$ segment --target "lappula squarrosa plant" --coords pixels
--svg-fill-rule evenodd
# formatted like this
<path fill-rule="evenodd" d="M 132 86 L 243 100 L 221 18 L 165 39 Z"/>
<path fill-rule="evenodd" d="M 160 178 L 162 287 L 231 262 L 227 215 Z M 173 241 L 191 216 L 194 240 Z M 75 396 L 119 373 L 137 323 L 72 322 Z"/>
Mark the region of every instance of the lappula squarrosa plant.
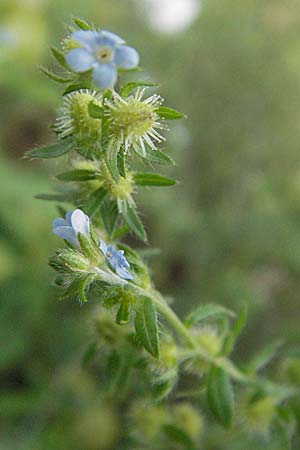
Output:
<path fill-rule="evenodd" d="M 159 173 L 147 170 L 142 172 L 137 169 L 142 163 L 150 167 L 174 165 L 173 159 L 163 150 L 169 121 L 184 118 L 183 114 L 166 106 L 161 96 L 148 90 L 157 87 L 154 83 L 135 78 L 139 62 L 139 53 L 115 33 L 95 29 L 81 19 L 76 18 L 60 50 L 53 48 L 52 53 L 60 68 L 60 74 L 42 67 L 43 72 L 55 81 L 65 85 L 62 103 L 53 127 L 57 140 L 54 144 L 41 148 L 35 148 L 25 153 L 28 158 L 60 158 L 65 169 L 56 175 L 58 184 L 56 193 L 37 195 L 42 199 L 60 202 L 59 211 L 60 216 L 53 221 L 53 231 L 64 243 L 50 259 L 50 265 L 57 273 L 55 281 L 61 292 L 60 297 L 77 299 L 82 305 L 91 300 L 97 305 L 92 317 L 91 343 L 84 357 L 84 366 L 94 365 L 101 375 L 103 397 L 114 399 L 114 403 L 128 407 L 127 421 L 129 432 L 123 439 L 122 449 L 198 449 L 205 432 L 205 416 L 208 408 L 213 416 L 226 428 L 236 424 L 270 438 L 273 428 L 287 441 L 291 439 L 294 420 L 293 409 L 290 401 L 298 391 L 295 383 L 280 384 L 258 374 L 277 354 L 279 346 L 274 344 L 261 351 L 244 367 L 237 367 L 230 358 L 235 342 L 245 323 L 246 311 L 244 305 L 237 314 L 221 306 L 210 304 L 200 305 L 182 321 L 174 312 L 169 303 L 156 289 L 143 254 L 143 249 L 135 250 L 121 241 L 130 233 L 145 244 L 147 236 L 138 212 L 135 198 L 139 188 L 144 186 L 157 187 L 173 186 L 176 181 Z M 122 74 L 126 70 L 132 74 L 133 80 L 122 84 Z M 73 208 L 64 208 L 72 203 Z"/>

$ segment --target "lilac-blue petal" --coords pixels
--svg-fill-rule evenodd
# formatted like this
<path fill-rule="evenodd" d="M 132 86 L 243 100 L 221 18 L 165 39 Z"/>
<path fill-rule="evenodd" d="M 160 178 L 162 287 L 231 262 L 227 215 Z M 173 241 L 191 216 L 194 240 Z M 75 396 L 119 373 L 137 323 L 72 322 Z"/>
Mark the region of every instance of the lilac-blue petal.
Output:
<path fill-rule="evenodd" d="M 121 278 L 126 279 L 133 279 L 133 277 L 131 273 L 125 269 L 120 267 L 118 267 L 117 269 L 116 267 L 116 272 Z"/>
<path fill-rule="evenodd" d="M 121 37 L 114 33 L 106 30 L 102 30 L 99 32 L 99 36 L 107 39 L 110 40 L 112 44 L 119 45 L 125 43 L 125 42 Z"/>
<path fill-rule="evenodd" d="M 102 240 L 100 239 L 99 245 L 100 249 L 104 255 L 105 257 L 107 253 L 107 247 L 106 243 Z"/>
<path fill-rule="evenodd" d="M 97 31 L 93 30 L 82 30 L 72 33 L 71 37 L 72 39 L 88 49 L 91 50 L 95 47 L 98 36 L 99 38 L 99 34 Z"/>
<path fill-rule="evenodd" d="M 67 212 L 65 216 L 65 219 L 67 223 L 70 227 L 72 227 L 71 218 L 74 211 L 75 210 L 71 210 Z"/>
<path fill-rule="evenodd" d="M 137 51 L 137 50 L 132 47 L 122 45 L 118 47 L 115 49 L 114 62 L 118 67 L 125 69 L 131 69 L 139 65 L 139 55 Z"/>
<path fill-rule="evenodd" d="M 59 227 L 55 227 L 57 228 L 53 229 L 53 233 L 59 237 L 66 240 L 72 244 L 76 245 L 78 244 L 77 237 L 77 236 L 73 228 L 66 226 L 63 226 Z"/>
<path fill-rule="evenodd" d="M 75 209 L 77 210 L 74 210 L 71 216 L 71 223 L 74 230 L 76 234 L 80 232 L 80 233 L 85 235 L 88 236 L 90 231 L 89 218 L 89 217 L 84 214 L 80 209 Z"/>
<path fill-rule="evenodd" d="M 52 228 L 53 230 L 58 227 L 66 226 L 68 225 L 66 221 L 62 218 L 57 218 L 53 220 L 52 224 Z"/>
<path fill-rule="evenodd" d="M 105 64 L 101 64 L 99 63 L 95 65 L 93 72 L 93 78 L 95 85 L 96 85 L 105 89 L 112 88 L 115 84 L 117 80 L 117 71 L 115 65 L 111 63 Z"/>
<path fill-rule="evenodd" d="M 95 59 L 94 57 L 90 52 L 83 48 L 77 48 L 69 51 L 65 56 L 66 61 L 70 68 L 76 72 L 84 72 L 92 68 L 93 64 L 95 63 Z"/>

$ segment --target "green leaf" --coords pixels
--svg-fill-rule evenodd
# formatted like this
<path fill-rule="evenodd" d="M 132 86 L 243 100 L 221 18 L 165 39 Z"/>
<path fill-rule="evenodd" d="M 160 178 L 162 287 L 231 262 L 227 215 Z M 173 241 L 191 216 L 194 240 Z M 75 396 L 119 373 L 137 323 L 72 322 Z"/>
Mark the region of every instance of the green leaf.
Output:
<path fill-rule="evenodd" d="M 60 65 L 64 68 L 68 70 L 70 70 L 70 69 L 65 60 L 64 54 L 56 49 L 57 48 L 52 47 L 51 50 L 52 54 L 58 63 Z"/>
<path fill-rule="evenodd" d="M 41 147 L 32 149 L 33 150 L 26 151 L 24 156 L 25 158 L 38 159 L 45 159 L 56 158 L 61 156 L 69 152 L 71 148 L 71 146 L 70 142 L 59 142 L 57 143 L 48 145 L 48 146 Z"/>
<path fill-rule="evenodd" d="M 102 203 L 104 199 L 107 194 L 107 190 L 105 188 L 101 187 L 100 187 L 91 194 L 84 208 L 87 215 L 91 217 L 95 214 L 102 204 Z"/>
<path fill-rule="evenodd" d="M 119 309 L 117 313 L 116 320 L 117 324 L 122 325 L 127 324 L 129 320 L 129 318 L 130 308 L 128 303 L 122 303 L 119 308 Z"/>
<path fill-rule="evenodd" d="M 232 351 L 234 347 L 237 338 L 240 334 L 244 327 L 246 323 L 247 315 L 247 306 L 248 305 L 244 304 L 239 313 L 229 333 L 225 339 L 223 346 L 223 349 L 222 354 L 226 356 L 227 355 L 229 355 Z"/>
<path fill-rule="evenodd" d="M 113 234 L 117 224 L 118 218 L 118 209 L 117 202 L 114 200 L 105 199 L 105 200 L 101 206 L 101 214 L 105 229 L 109 235 L 110 237 Z"/>
<path fill-rule="evenodd" d="M 82 359 L 82 366 L 84 367 L 88 366 L 87 365 L 92 359 L 96 354 L 97 350 L 97 342 L 92 342 L 84 353 Z"/>
<path fill-rule="evenodd" d="M 143 241 L 146 241 L 147 238 L 145 230 L 141 221 L 137 214 L 137 213 L 134 208 L 127 203 L 127 207 L 124 209 L 123 213 L 123 217 L 125 221 L 131 230 L 135 233 L 137 237 Z"/>
<path fill-rule="evenodd" d="M 71 200 L 69 197 L 62 194 L 38 194 L 33 197 L 40 200 L 53 201 L 66 202 L 70 202 Z"/>
<path fill-rule="evenodd" d="M 92 262 L 97 262 L 99 254 L 96 249 L 93 243 L 90 239 L 83 234 L 79 232 L 77 236 L 83 255 L 87 257 L 86 258 Z"/>
<path fill-rule="evenodd" d="M 107 166 L 113 178 L 116 182 L 118 181 L 120 176 L 118 166 L 118 148 L 117 146 L 109 145 L 106 152 L 106 160 Z"/>
<path fill-rule="evenodd" d="M 64 96 L 75 91 L 77 91 L 83 89 L 90 89 L 91 87 L 91 82 L 88 80 L 80 80 L 76 82 L 71 84 L 67 87 L 63 93 L 63 97 Z"/>
<path fill-rule="evenodd" d="M 212 367 L 208 376 L 207 389 L 207 396 L 208 404 L 212 412 L 215 417 L 221 424 L 227 428 L 231 426 L 234 410 L 234 396 L 232 384 L 230 378 L 226 372 L 220 368 L 216 367 Z"/>
<path fill-rule="evenodd" d="M 72 19 L 75 24 L 76 25 L 82 30 L 92 30 L 92 26 L 87 23 L 84 19 L 77 17 L 73 17 Z"/>
<path fill-rule="evenodd" d="M 97 119 L 102 119 L 104 115 L 104 110 L 103 108 L 92 101 L 91 101 L 88 106 L 88 112 L 90 116 L 91 117 Z"/>
<path fill-rule="evenodd" d="M 157 149 L 155 150 L 149 149 L 151 148 L 146 148 L 146 153 L 141 152 L 140 153 L 139 148 L 138 146 L 135 150 L 138 155 L 150 162 L 155 164 L 164 166 L 169 165 L 175 165 L 175 163 L 173 159 L 168 155 L 164 152 Z"/>
<path fill-rule="evenodd" d="M 121 149 L 118 154 L 117 156 L 117 160 L 118 170 L 120 174 L 123 178 L 126 178 L 126 173 L 125 160 L 125 156 L 124 151 L 125 150 Z"/>
<path fill-rule="evenodd" d="M 153 173 L 135 173 L 134 176 L 134 181 L 136 185 L 147 186 L 171 186 L 176 184 L 176 180 L 169 178 L 159 174 Z"/>
<path fill-rule="evenodd" d="M 208 318 L 217 317 L 225 317 L 234 318 L 235 314 L 230 310 L 222 306 L 214 304 L 205 304 L 207 305 L 202 305 L 197 308 L 189 314 L 185 321 L 185 323 L 188 327 L 192 325 Z"/>
<path fill-rule="evenodd" d="M 158 334 L 157 315 L 155 307 L 152 301 L 149 297 L 142 296 L 138 298 L 139 305 L 136 312 L 135 321 L 135 327 L 138 338 L 144 347 L 150 354 L 156 358 L 160 357 L 159 356 L 159 345 Z"/>
<path fill-rule="evenodd" d="M 50 79 L 59 83 L 69 83 L 74 79 L 72 78 L 67 78 L 57 75 L 51 70 L 45 67 L 41 66 L 39 66 L 39 68 L 43 74 L 47 76 Z"/>
<path fill-rule="evenodd" d="M 72 298 L 77 299 L 82 303 L 87 303 L 88 300 L 86 294 L 91 284 L 94 280 L 95 276 L 94 274 L 90 274 L 75 278 L 67 289 L 61 297 L 62 301 L 63 299 Z"/>
<path fill-rule="evenodd" d="M 255 355 L 248 364 L 246 368 L 246 370 L 250 372 L 251 373 L 255 373 L 263 368 L 268 365 L 271 360 L 275 357 L 278 351 L 282 346 L 284 342 L 282 341 L 284 340 L 278 340 L 268 345 L 256 354 Z"/>
<path fill-rule="evenodd" d="M 160 107 L 155 110 L 155 111 L 162 119 L 169 120 L 174 120 L 181 119 L 185 117 L 185 115 L 173 109 L 167 107 L 161 106 Z"/>
<path fill-rule="evenodd" d="M 127 83 L 120 88 L 119 95 L 124 98 L 128 96 L 132 93 L 132 91 L 138 87 L 156 87 L 159 85 L 156 83 L 146 81 L 138 80 L 139 81 L 129 82 Z"/>
<path fill-rule="evenodd" d="M 61 181 L 86 181 L 93 180 L 97 178 L 97 174 L 96 172 L 92 170 L 79 169 L 77 170 L 73 170 L 69 171 L 56 175 L 56 178 Z"/>
<path fill-rule="evenodd" d="M 167 425 L 163 425 L 163 431 L 167 438 L 173 442 L 173 443 L 180 444 L 180 449 L 182 445 L 184 446 L 184 450 L 196 450 L 196 448 L 192 440 L 188 434 L 184 430 L 177 426 L 173 424 L 165 424 Z"/>

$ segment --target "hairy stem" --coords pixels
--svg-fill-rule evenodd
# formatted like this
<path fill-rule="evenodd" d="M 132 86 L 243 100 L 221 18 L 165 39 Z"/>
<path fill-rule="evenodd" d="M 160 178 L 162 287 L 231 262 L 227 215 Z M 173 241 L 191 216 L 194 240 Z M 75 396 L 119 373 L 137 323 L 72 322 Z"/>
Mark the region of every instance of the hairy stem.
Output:
<path fill-rule="evenodd" d="M 208 353 L 200 345 L 193 337 L 190 332 L 175 313 L 164 300 L 160 293 L 156 292 L 149 292 L 137 286 L 134 286 L 135 290 L 139 292 L 140 294 L 151 298 L 160 314 L 170 326 L 191 350 L 189 355 L 192 357 L 199 357 L 209 363 L 221 368 L 237 381 L 244 383 L 251 382 L 252 380 L 237 369 L 231 361 L 224 357 L 214 357 Z"/>

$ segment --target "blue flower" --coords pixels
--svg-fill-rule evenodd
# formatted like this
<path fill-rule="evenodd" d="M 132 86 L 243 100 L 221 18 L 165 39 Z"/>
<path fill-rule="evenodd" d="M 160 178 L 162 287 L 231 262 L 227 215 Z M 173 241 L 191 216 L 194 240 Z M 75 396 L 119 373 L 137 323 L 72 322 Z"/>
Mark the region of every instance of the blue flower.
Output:
<path fill-rule="evenodd" d="M 93 78 L 95 85 L 106 89 L 114 86 L 117 80 L 117 68 L 127 69 L 131 69 L 137 66 L 139 62 L 139 57 L 138 53 L 134 48 L 124 45 L 125 41 L 117 35 L 109 31 L 83 30 L 72 33 L 71 38 L 75 41 L 79 43 L 82 47 L 70 50 L 65 57 L 67 63 L 74 72 L 83 72 L 92 69 Z"/>
<path fill-rule="evenodd" d="M 89 237 L 90 232 L 90 228 L 89 217 L 83 213 L 80 209 L 77 209 L 72 211 L 67 212 L 65 219 L 61 218 L 58 218 L 53 221 L 52 228 L 54 234 L 74 245 L 79 248 L 79 244 L 77 236 L 79 232 L 85 236 Z"/>
<path fill-rule="evenodd" d="M 128 270 L 130 266 L 127 260 L 124 255 L 124 250 L 118 250 L 112 245 L 108 245 L 102 240 L 100 240 L 100 249 L 104 255 L 106 260 L 110 266 L 121 278 L 126 279 L 133 279 L 133 277 Z"/>

